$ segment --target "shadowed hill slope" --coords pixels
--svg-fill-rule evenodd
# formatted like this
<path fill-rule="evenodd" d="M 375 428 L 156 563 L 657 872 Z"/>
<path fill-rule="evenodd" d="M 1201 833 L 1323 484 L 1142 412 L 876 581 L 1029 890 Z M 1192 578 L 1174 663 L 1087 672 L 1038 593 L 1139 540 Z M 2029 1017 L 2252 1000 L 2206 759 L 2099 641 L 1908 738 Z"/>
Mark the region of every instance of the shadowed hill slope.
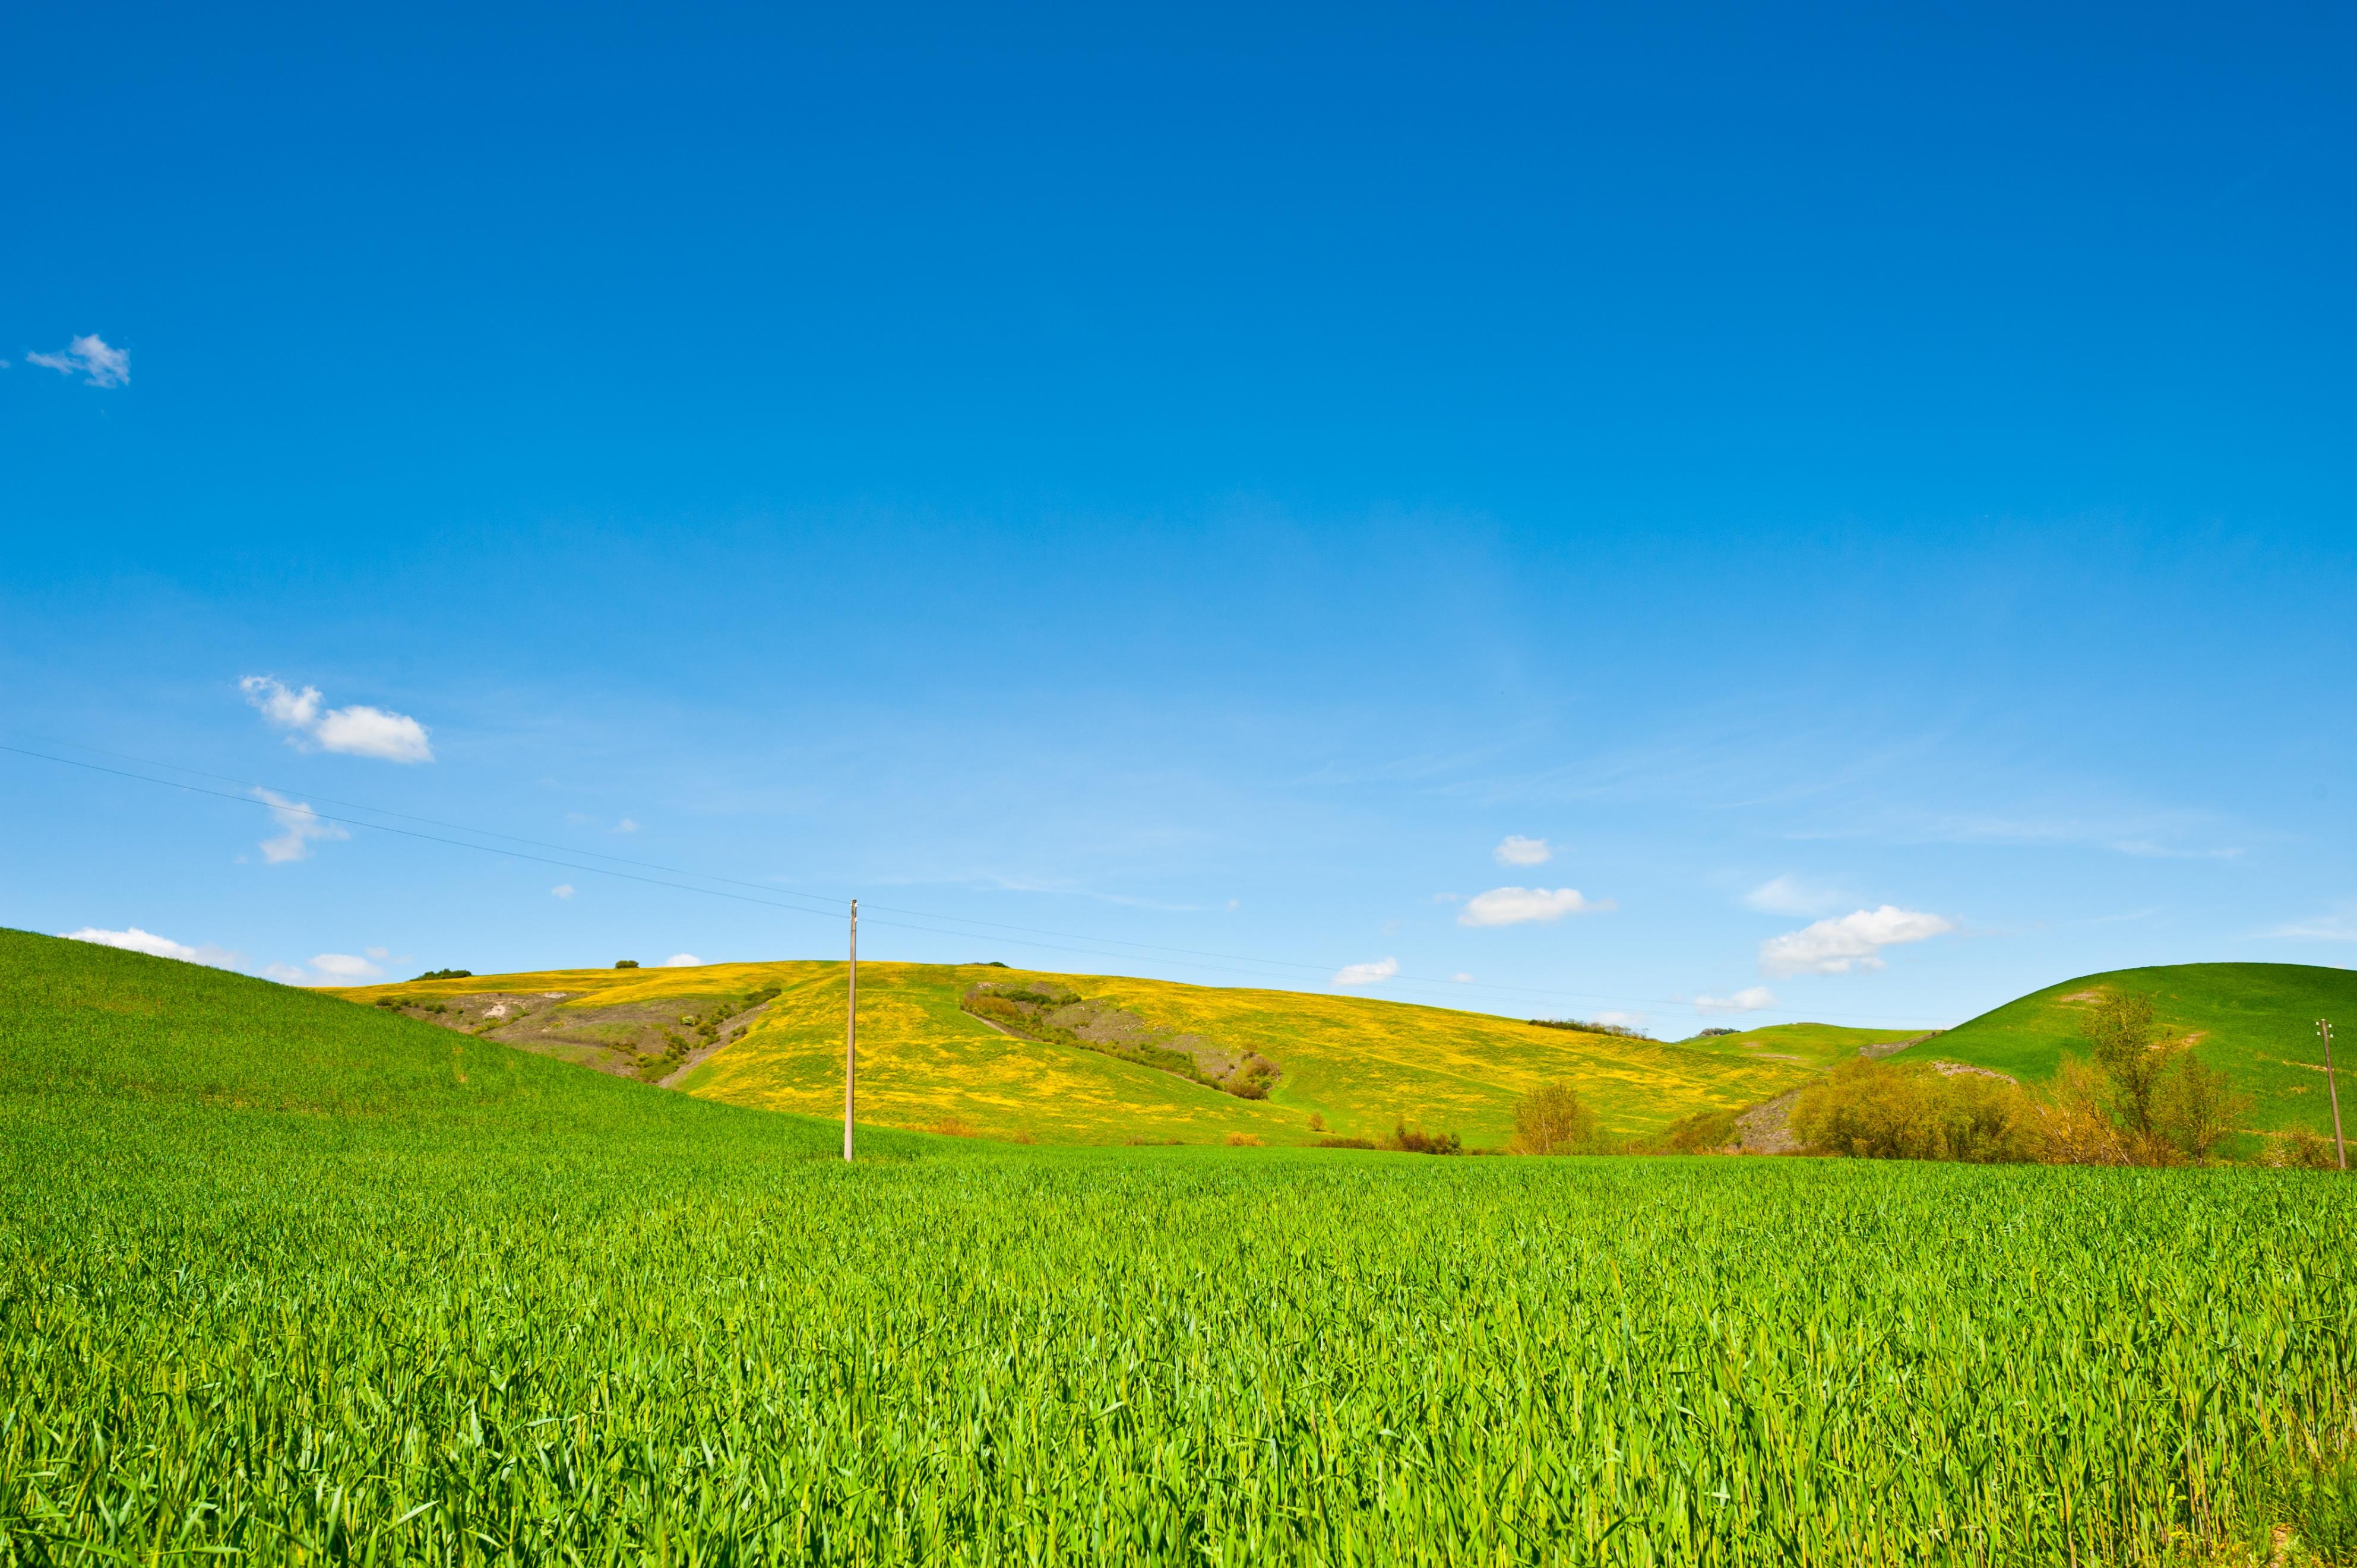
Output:
<path fill-rule="evenodd" d="M 2336 1057 L 2343 1070 L 2343 1119 L 2357 1132 L 2357 1103 L 2345 1075 L 2357 1037 L 2357 972 L 2281 963 L 2204 963 L 2123 970 L 2070 979 L 2006 1004 L 1905 1053 L 1989 1068 L 2033 1085 L 2051 1079 L 2064 1053 L 2090 1054 L 2081 1033 L 2087 1013 L 2105 995 L 2126 992 L 2150 994 L 2168 1038 L 2190 1042 L 2203 1063 L 2226 1072 L 2236 1089 L 2254 1097 L 2248 1127 L 2267 1131 L 2300 1129 L 2330 1136 L 2330 1118 L 2316 1019 L 2329 1016 L 2336 1025 Z"/>

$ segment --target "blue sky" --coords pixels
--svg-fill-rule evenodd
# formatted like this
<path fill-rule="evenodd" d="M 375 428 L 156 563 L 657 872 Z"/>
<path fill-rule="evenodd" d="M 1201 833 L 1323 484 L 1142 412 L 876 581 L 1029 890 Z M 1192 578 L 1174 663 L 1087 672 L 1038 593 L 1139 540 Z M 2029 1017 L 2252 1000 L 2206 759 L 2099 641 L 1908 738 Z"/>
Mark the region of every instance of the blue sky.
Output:
<path fill-rule="evenodd" d="M 0 924 L 127 933 L 284 978 L 835 953 L 840 897 L 864 899 L 863 953 L 1364 992 L 1527 1015 L 1633 1016 L 1658 1031 L 1795 1018 L 1938 1026 L 2068 975 L 2146 961 L 2357 960 L 2352 485 L 2352 24 L 2346 10 L 1433 9 L 772 13 L 661 6 L 573 13 L 418 6 L 357 12 L 26 7 L 7 17 L 0 274 Z M 187 792 L 20 752 L 172 778 L 220 793 Z"/>

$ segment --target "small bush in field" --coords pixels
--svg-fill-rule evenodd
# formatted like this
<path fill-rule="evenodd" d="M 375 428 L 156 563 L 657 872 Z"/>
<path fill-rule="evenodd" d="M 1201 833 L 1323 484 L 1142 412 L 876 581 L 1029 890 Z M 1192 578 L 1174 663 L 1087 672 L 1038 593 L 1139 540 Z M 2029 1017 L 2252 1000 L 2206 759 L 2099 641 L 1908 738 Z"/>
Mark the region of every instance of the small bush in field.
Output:
<path fill-rule="evenodd" d="M 1514 1112 L 1513 1152 L 1529 1155 L 1570 1154 L 1591 1143 L 1596 1133 L 1596 1114 L 1582 1103 L 1575 1090 L 1557 1081 L 1531 1091 L 1517 1101 Z"/>
<path fill-rule="evenodd" d="M 1930 1065 L 1861 1058 L 1846 1062 L 1802 1091 L 1792 1111 L 1792 1129 L 1803 1144 L 1827 1153 L 1869 1158 L 1999 1162 L 2037 1158 L 2029 1102 L 2017 1084 L 1981 1073 L 1942 1073 Z"/>

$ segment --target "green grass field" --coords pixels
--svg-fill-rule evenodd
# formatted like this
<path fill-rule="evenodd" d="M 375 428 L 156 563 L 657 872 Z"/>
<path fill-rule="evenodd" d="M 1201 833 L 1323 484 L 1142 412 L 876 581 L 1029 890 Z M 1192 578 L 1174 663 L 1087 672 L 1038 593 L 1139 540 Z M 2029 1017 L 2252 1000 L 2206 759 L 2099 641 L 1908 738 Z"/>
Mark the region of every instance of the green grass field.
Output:
<path fill-rule="evenodd" d="M 2357 971 L 2275 963 L 2207 963 L 2126 970 L 2071 979 L 2013 1001 L 1910 1051 L 1993 1069 L 2035 1085 L 2050 1079 L 2066 1051 L 2087 1055 L 2080 1032 L 2087 1010 L 2106 993 L 2130 992 L 2154 995 L 2158 1016 L 2170 1038 L 2190 1041 L 2203 1062 L 2228 1073 L 2235 1088 L 2254 1100 L 2248 1127 L 2264 1132 L 2299 1128 L 2330 1137 L 2330 1115 L 2315 1020 L 2330 1016 L 2336 1024 L 2336 1050 L 2343 1074 L 2343 1118 L 2349 1133 L 2357 1136 L 2357 1098 L 2347 1093 L 2352 1056 L 2339 1042 L 2357 1040 Z"/>
<path fill-rule="evenodd" d="M 324 996 L 106 949 L 0 932 L 0 1558 L 16 1564 L 236 1557 L 263 1562 L 2006 1563 L 2205 1562 L 2287 1522 L 2344 1563 L 2357 1551 L 2357 1471 L 2346 1463 L 2357 1394 L 2357 1186 L 2301 1173 L 1955 1167 L 1803 1160 L 1455 1159 L 1285 1148 L 1019 1148 L 876 1132 L 846 1168 L 831 1123 L 673 1094 Z"/>
<path fill-rule="evenodd" d="M 1538 1027 L 1523 1021 L 1361 997 L 1197 986 L 1126 978 L 871 961 L 861 965 L 862 1114 L 884 1125 L 920 1130 L 952 1124 L 983 1137 L 1071 1144 L 1222 1143 L 1232 1135 L 1273 1144 L 1308 1144 L 1325 1135 L 1380 1137 L 1400 1121 L 1494 1148 L 1509 1141 L 1514 1101 L 1551 1079 L 1575 1084 L 1611 1135 L 1641 1136 L 1695 1111 L 1738 1109 L 1796 1085 L 1867 1042 L 1908 1038 L 1907 1034 L 1805 1024 L 1677 1045 Z M 804 961 L 662 970 L 567 971 L 351 988 L 334 994 L 370 1004 L 383 996 L 564 995 L 511 1033 L 523 1043 L 576 1059 L 593 1052 L 541 1037 L 543 1024 L 570 1015 L 587 1021 L 664 998 L 683 1012 L 774 984 L 782 989 L 744 1036 L 687 1074 L 680 1087 L 703 1099 L 814 1114 L 840 1113 L 845 966 Z M 1060 983 L 1165 1026 L 1270 1056 L 1284 1072 L 1266 1101 L 1254 1101 L 1080 1047 L 1009 1037 L 958 1008 L 959 994 L 977 980 L 1028 978 Z"/>

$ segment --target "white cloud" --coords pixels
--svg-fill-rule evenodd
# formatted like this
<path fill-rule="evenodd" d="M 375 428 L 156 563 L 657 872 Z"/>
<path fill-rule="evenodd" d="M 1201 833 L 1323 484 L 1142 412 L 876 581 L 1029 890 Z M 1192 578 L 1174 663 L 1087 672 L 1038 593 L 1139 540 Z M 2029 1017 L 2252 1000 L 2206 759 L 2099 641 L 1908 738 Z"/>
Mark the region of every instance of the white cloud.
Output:
<path fill-rule="evenodd" d="M 347 982 L 377 978 L 384 972 L 377 965 L 360 956 L 333 953 L 321 953 L 309 960 L 311 968 L 322 975 Z"/>
<path fill-rule="evenodd" d="M 1471 973 L 1465 972 L 1458 972 L 1452 975 L 1453 982 L 1459 983 L 1474 983 L 1474 977 Z"/>
<path fill-rule="evenodd" d="M 117 931 L 89 928 L 59 934 L 66 939 L 89 942 L 186 961 L 197 961 L 199 950 L 135 927 Z"/>
<path fill-rule="evenodd" d="M 321 749 L 334 753 L 374 757 L 398 763 L 410 764 L 435 760 L 425 727 L 412 717 L 364 705 L 355 705 L 325 713 L 313 734 Z"/>
<path fill-rule="evenodd" d="M 692 953 L 682 952 L 674 954 L 663 961 L 662 967 L 690 967 L 700 966 L 705 961 Z"/>
<path fill-rule="evenodd" d="M 1611 910 L 1616 907 L 1610 900 L 1587 901 L 1578 890 L 1567 887 L 1556 890 L 1507 886 L 1490 890 L 1471 897 L 1458 916 L 1458 924 L 1467 927 L 1496 927 L 1533 921 L 1553 921 L 1566 915 Z"/>
<path fill-rule="evenodd" d="M 296 692 L 271 676 L 245 676 L 239 683 L 247 699 L 273 725 L 289 731 L 288 743 L 301 749 L 316 748 L 333 753 L 366 757 L 406 764 L 434 761 L 427 728 L 412 717 L 361 703 L 339 709 L 323 709 L 323 700 L 317 687 L 306 686 Z"/>
<path fill-rule="evenodd" d="M 239 683 L 249 703 L 262 712 L 267 721 L 280 727 L 308 732 L 317 717 L 322 697 L 316 687 L 306 687 L 297 693 L 272 677 L 248 675 Z"/>
<path fill-rule="evenodd" d="M 252 793 L 269 804 L 273 817 L 283 831 L 281 837 L 263 841 L 260 845 L 267 864 L 279 864 L 309 858 L 312 840 L 346 840 L 350 836 L 345 827 L 320 818 L 307 804 L 296 802 L 265 788 L 256 787 Z"/>
<path fill-rule="evenodd" d="M 388 948 L 372 946 L 363 948 L 364 953 L 371 959 L 381 962 L 389 959 L 391 955 Z"/>
<path fill-rule="evenodd" d="M 1508 834 L 1493 851 L 1493 857 L 1500 865 L 1520 866 L 1538 865 L 1548 861 L 1555 852 L 1545 840 Z"/>
<path fill-rule="evenodd" d="M 1629 1028 L 1641 1028 L 1647 1021 L 1647 1015 L 1617 1010 L 1606 1010 L 1595 1014 L 1594 1021 L 1605 1025 Z"/>
<path fill-rule="evenodd" d="M 1771 976 L 1806 973 L 1838 974 L 1883 969 L 1880 948 L 1913 942 L 1954 930 L 1953 922 L 1935 914 L 1903 910 L 1886 904 L 1878 908 L 1821 920 L 1802 929 L 1763 941 L 1759 956 L 1762 971 Z"/>
<path fill-rule="evenodd" d="M 1737 991 L 1727 997 L 1697 995 L 1692 1003 L 1697 1012 L 1707 1015 L 1759 1011 L 1774 1005 L 1776 1000 L 1771 991 L 1765 986 L 1754 986 Z"/>
<path fill-rule="evenodd" d="M 1826 913 L 1845 901 L 1844 895 L 1832 889 L 1809 886 L 1789 874 L 1781 875 L 1746 894 L 1741 901 L 1748 908 L 1764 913 L 1787 916 L 1813 916 Z"/>
<path fill-rule="evenodd" d="M 640 829 L 640 825 L 632 819 L 627 817 L 618 822 L 614 831 L 619 832 L 629 833 L 637 832 Z"/>
<path fill-rule="evenodd" d="M 569 884 L 559 884 L 550 889 L 552 896 L 561 899 L 568 899 L 574 896 L 576 891 L 575 887 Z"/>
<path fill-rule="evenodd" d="M 93 334 L 73 338 L 66 349 L 58 354 L 27 353 L 26 363 L 51 369 L 66 374 L 85 373 L 87 384 L 105 388 L 124 386 L 129 381 L 128 352 L 108 345 L 102 338 Z"/>
<path fill-rule="evenodd" d="M 1348 965 L 1338 971 L 1332 977 L 1332 983 L 1343 986 L 1353 986 L 1375 983 L 1396 975 L 1399 967 L 1395 958 L 1386 957 L 1382 960 Z"/>
<path fill-rule="evenodd" d="M 288 984 L 303 983 L 309 978 L 300 967 L 277 963 L 274 963 L 265 967 L 263 972 L 268 978 Z"/>

